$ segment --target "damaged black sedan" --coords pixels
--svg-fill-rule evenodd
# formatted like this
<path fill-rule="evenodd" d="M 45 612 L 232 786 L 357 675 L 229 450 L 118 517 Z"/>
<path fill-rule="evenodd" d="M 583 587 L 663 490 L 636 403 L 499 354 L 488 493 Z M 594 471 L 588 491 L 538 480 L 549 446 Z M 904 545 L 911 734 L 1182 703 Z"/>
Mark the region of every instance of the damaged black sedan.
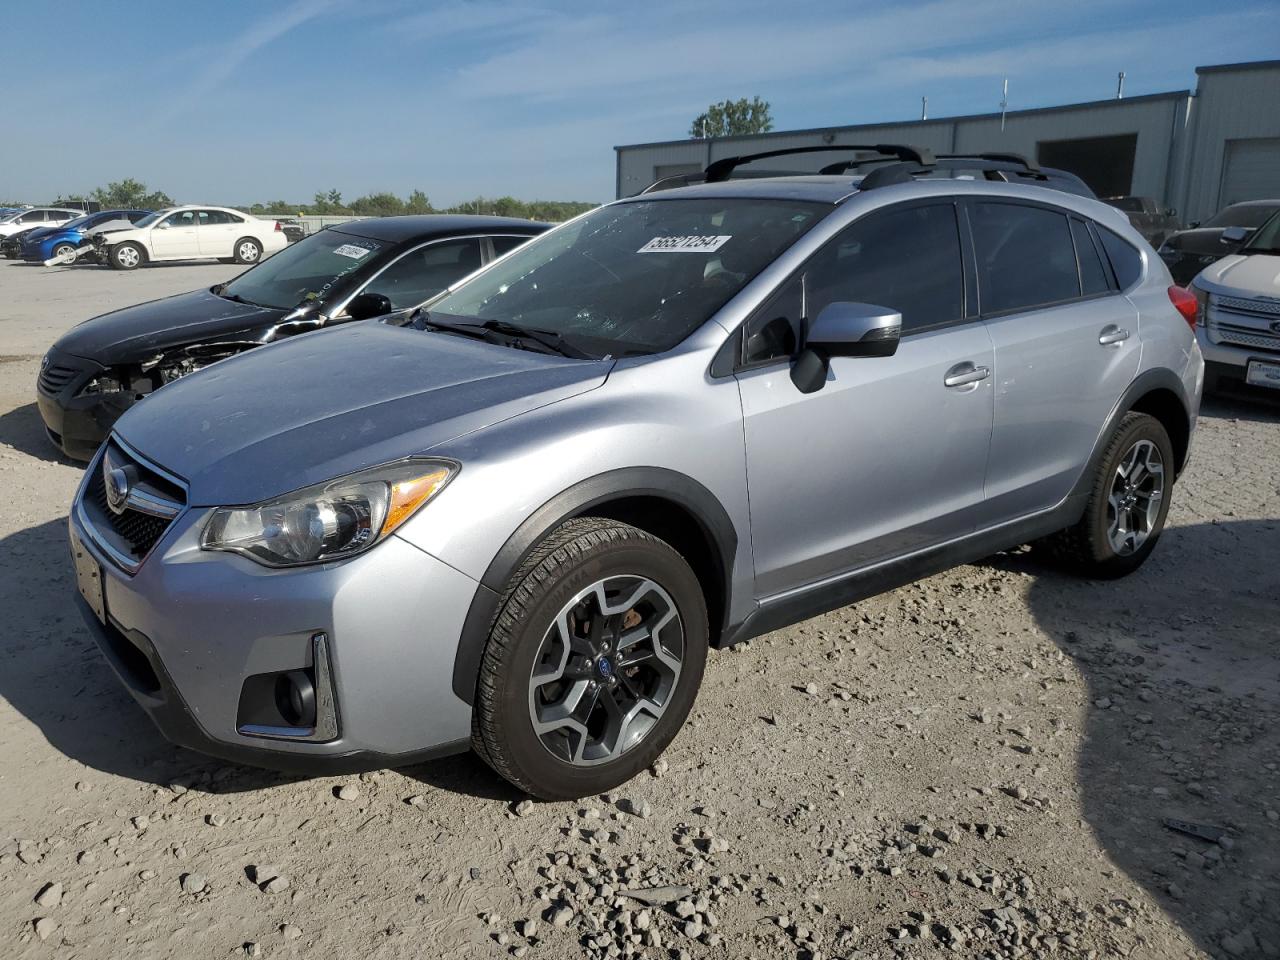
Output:
<path fill-rule="evenodd" d="M 43 359 L 37 383 L 37 404 L 51 442 L 72 459 L 89 460 L 124 411 L 166 384 L 217 361 L 298 333 L 414 307 L 545 229 L 547 224 L 499 217 L 429 215 L 365 219 L 331 227 L 291 245 L 228 282 L 104 314 L 76 326 L 57 341 Z"/>

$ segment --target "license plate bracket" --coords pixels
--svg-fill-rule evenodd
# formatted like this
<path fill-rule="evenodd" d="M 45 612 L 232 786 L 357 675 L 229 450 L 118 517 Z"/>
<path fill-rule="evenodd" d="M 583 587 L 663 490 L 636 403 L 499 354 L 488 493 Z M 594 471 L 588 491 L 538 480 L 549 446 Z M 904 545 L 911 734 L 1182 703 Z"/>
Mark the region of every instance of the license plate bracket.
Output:
<path fill-rule="evenodd" d="M 105 599 L 103 586 L 101 566 L 96 559 L 84 546 L 77 535 L 72 531 L 70 538 L 78 590 L 100 622 L 105 625 L 106 621 Z"/>
<path fill-rule="evenodd" d="M 1250 360 L 1247 365 L 1246 378 L 1246 383 L 1253 386 L 1274 389 L 1280 389 L 1280 362 L 1271 362 L 1256 360 Z"/>

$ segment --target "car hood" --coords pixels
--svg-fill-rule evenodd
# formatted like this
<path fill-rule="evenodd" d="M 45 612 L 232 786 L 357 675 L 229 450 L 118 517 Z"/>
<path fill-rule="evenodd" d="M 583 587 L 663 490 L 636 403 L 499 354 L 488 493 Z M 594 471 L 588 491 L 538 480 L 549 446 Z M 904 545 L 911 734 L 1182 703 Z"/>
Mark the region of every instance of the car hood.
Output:
<path fill-rule="evenodd" d="M 1263 297 L 1280 298 L 1280 256 L 1268 254 L 1231 255 L 1206 267 L 1196 279 L 1196 285 L 1206 290 L 1244 297 Z"/>
<path fill-rule="evenodd" d="M 235 339 L 235 335 L 277 322 L 290 311 L 239 303 L 215 295 L 205 289 L 140 304 L 99 316 L 75 326 L 56 342 L 54 350 L 97 362 L 107 366 L 144 360 L 161 351 L 181 345 L 224 337 Z"/>
<path fill-rule="evenodd" d="M 1220 239 L 1224 228 L 1197 228 L 1175 232 L 1167 237 L 1163 245 L 1182 252 L 1203 255 L 1216 254 L 1221 255 L 1231 252 L 1237 245 L 1224 243 Z"/>
<path fill-rule="evenodd" d="M 425 452 L 449 439 L 601 386 L 613 364 L 612 360 L 582 361 L 515 349 L 442 333 L 426 332 L 372 321 L 306 334 L 223 361 L 166 386 L 132 408 L 116 423 L 116 432 L 137 451 L 188 482 L 188 498 L 193 507 L 253 503 L 369 467 Z"/>
<path fill-rule="evenodd" d="M 28 242 L 41 240 L 49 238 L 61 233 L 67 232 L 65 227 L 60 226 L 52 226 L 54 227 L 38 228 L 24 234 L 23 239 Z"/>

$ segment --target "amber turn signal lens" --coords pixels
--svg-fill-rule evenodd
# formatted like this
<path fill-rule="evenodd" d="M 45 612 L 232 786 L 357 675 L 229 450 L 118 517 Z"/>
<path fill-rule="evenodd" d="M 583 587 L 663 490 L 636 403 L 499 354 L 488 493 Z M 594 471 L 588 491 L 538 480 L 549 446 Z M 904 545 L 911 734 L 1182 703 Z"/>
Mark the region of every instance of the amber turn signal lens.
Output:
<path fill-rule="evenodd" d="M 434 496 L 448 480 L 452 471 L 446 468 L 440 468 L 418 477 L 397 481 L 391 484 L 390 499 L 381 533 L 384 536 L 390 534 L 407 520 L 420 507 Z"/>

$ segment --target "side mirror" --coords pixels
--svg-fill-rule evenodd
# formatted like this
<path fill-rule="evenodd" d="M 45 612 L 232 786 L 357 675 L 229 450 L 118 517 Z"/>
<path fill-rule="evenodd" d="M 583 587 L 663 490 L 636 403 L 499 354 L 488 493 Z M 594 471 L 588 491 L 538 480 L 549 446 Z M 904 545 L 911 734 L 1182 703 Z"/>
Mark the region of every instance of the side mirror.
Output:
<path fill-rule="evenodd" d="M 1249 232 L 1246 228 L 1238 226 L 1226 227 L 1220 236 L 1220 242 L 1225 243 L 1240 243 L 1247 239 Z"/>
<path fill-rule="evenodd" d="M 833 357 L 885 357 L 895 355 L 900 339 L 902 316 L 900 312 L 888 307 L 858 302 L 833 302 L 824 307 L 809 327 L 804 346 L 791 371 L 792 381 L 801 392 L 810 393 L 820 388 L 826 379 L 829 359 Z"/>
<path fill-rule="evenodd" d="M 1189 223 L 1188 226 L 1191 229 L 1198 228 L 1202 222 L 1198 220 L 1194 220 Z"/>
<path fill-rule="evenodd" d="M 370 292 L 364 292 L 353 298 L 347 306 L 346 313 L 351 320 L 363 320 L 391 313 L 394 308 L 389 298 L 382 294 Z"/>

